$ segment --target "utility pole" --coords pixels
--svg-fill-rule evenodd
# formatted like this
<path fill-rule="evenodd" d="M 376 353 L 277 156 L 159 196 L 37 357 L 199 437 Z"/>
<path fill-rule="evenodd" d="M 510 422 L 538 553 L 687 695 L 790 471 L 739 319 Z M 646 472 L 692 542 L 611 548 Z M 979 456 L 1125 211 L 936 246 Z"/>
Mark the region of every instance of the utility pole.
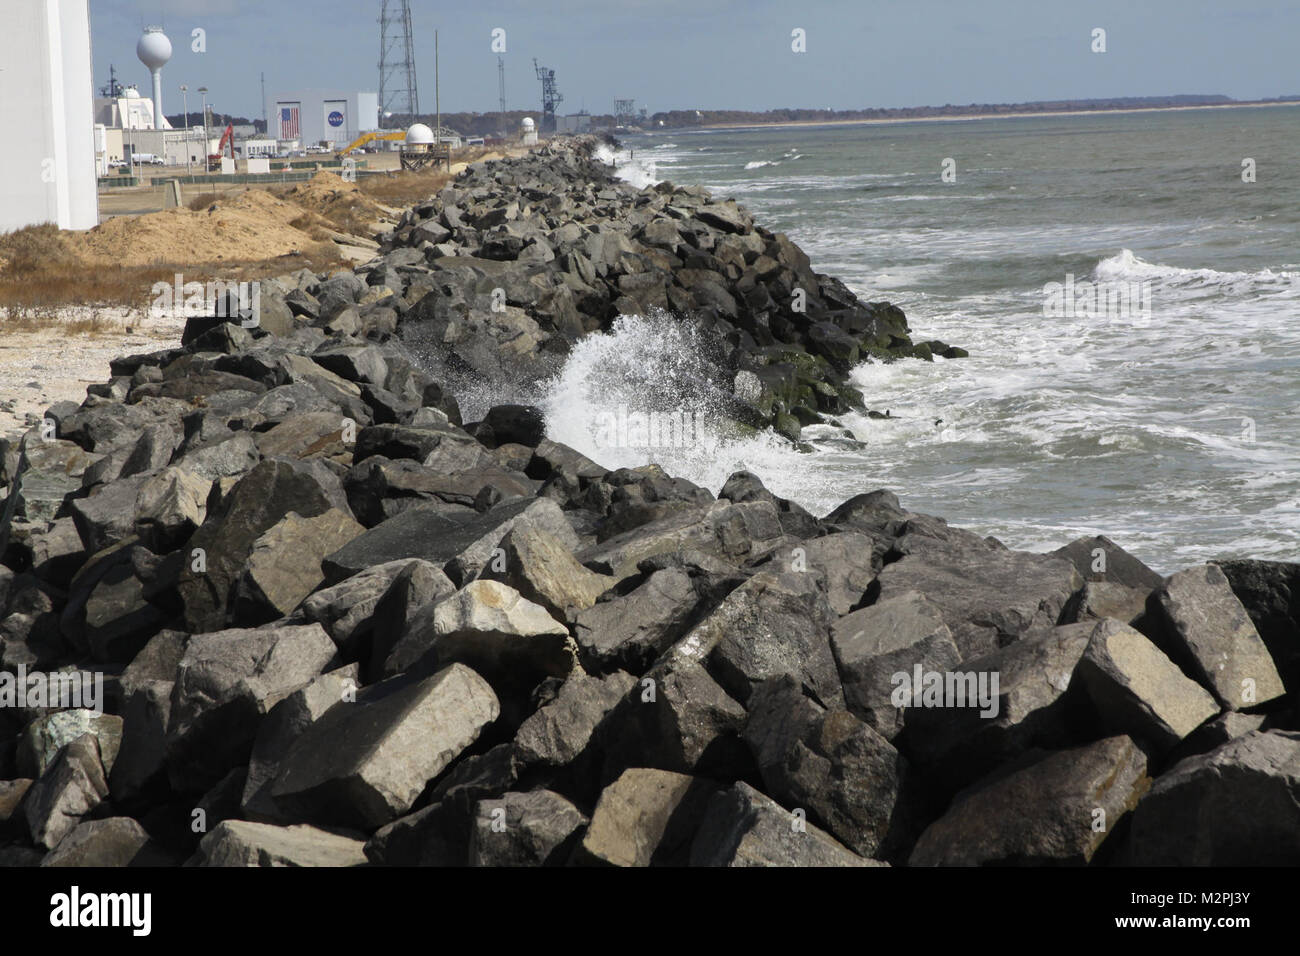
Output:
<path fill-rule="evenodd" d="M 499 88 L 500 124 L 500 137 L 504 139 L 506 136 L 506 103 L 505 80 L 504 57 L 499 55 L 498 60 Z"/>
<path fill-rule="evenodd" d="M 188 112 L 187 101 L 188 85 L 182 84 L 180 88 L 183 95 L 183 107 L 185 114 L 185 143 L 187 163 L 187 176 L 192 176 L 191 156 L 192 152 L 192 143 L 190 133 L 190 124 Z"/>
<path fill-rule="evenodd" d="M 264 131 L 264 135 L 269 135 L 269 121 L 266 106 L 265 83 L 265 74 L 263 70 L 261 74 L 261 88 L 263 112 Z"/>
<path fill-rule="evenodd" d="M 439 33 L 435 29 L 435 96 L 436 118 L 435 143 L 440 145 L 441 141 L 441 131 L 442 129 L 440 107 L 440 77 L 439 54 Z"/>

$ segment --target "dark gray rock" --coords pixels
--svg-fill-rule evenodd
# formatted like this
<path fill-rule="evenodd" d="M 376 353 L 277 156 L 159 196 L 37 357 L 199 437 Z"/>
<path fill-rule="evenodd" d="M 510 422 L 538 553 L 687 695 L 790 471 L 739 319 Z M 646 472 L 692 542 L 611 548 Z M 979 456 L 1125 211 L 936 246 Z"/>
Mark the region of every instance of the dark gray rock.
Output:
<path fill-rule="evenodd" d="M 1294 866 L 1300 863 L 1300 732 L 1254 732 L 1231 740 L 1207 754 L 1190 757 L 1158 777 L 1134 814 L 1130 839 L 1132 864 L 1142 866 Z"/>
<path fill-rule="evenodd" d="M 958 795 L 945 815 L 930 826 L 918 840 L 908 863 L 913 866 L 1086 865 L 1094 858 L 1102 844 L 1140 800 L 1150 784 L 1145 755 L 1132 739 L 1119 735 L 1066 751 L 1057 751 Z"/>
<path fill-rule="evenodd" d="M 1084 582 L 1071 563 L 1063 559 L 936 539 L 917 535 L 915 531 L 909 544 L 915 550 L 879 572 L 880 601 L 915 590 L 940 607 L 963 659 L 988 654 L 1022 637 L 1029 630 L 1057 624 L 1068 599 Z"/>
<path fill-rule="evenodd" d="M 96 738 L 88 733 L 66 745 L 46 771 L 27 791 L 23 804 L 23 810 L 32 840 L 39 846 L 52 849 L 77 826 L 82 819 L 97 808 L 109 794 Z"/>
<path fill-rule="evenodd" d="M 931 701 L 925 693 L 928 674 L 924 671 L 922 691 L 918 694 L 912 672 L 896 688 L 901 700 L 908 701 L 901 744 L 903 751 L 936 782 L 954 792 L 1034 747 L 1057 749 L 1072 745 L 1081 729 L 1096 723 L 1083 689 L 1072 690 L 1073 674 L 1089 643 L 1095 625 L 1087 623 L 1054 628 L 1026 638 L 990 655 L 962 661 L 956 669 L 940 675 L 944 694 Z M 948 674 L 953 674 L 952 690 L 965 693 L 965 707 L 947 698 Z M 989 707 L 977 699 L 981 690 L 987 692 Z"/>
<path fill-rule="evenodd" d="M 172 787 L 181 792 L 200 792 L 211 787 L 234 766 L 246 764 L 262 717 L 281 699 L 319 674 L 335 654 L 335 646 L 318 624 L 280 626 L 258 630 L 229 630 L 191 636 L 176 672 L 167 731 L 168 766 Z"/>
<path fill-rule="evenodd" d="M 700 824 L 691 849 L 690 862 L 693 866 L 719 867 L 784 866 L 811 867 L 858 867 L 884 865 L 856 855 L 822 830 L 804 821 L 746 783 L 740 782 L 712 799 Z"/>
<path fill-rule="evenodd" d="M 536 790 L 525 793 L 509 792 L 498 798 L 483 800 L 478 805 L 469 843 L 469 864 L 475 866 L 537 866 L 562 865 L 567 859 L 577 838 L 587 823 L 587 817 L 565 798 L 549 790 Z"/>
<path fill-rule="evenodd" d="M 844 689 L 845 702 L 849 710 L 891 742 L 903 730 L 905 710 L 896 706 L 892 699 L 897 685 L 893 678 L 898 673 L 911 674 L 918 663 L 924 671 L 945 672 L 955 669 L 961 658 L 940 609 L 918 593 L 912 592 L 888 599 L 843 617 L 832 626 L 831 643 Z"/>
<path fill-rule="evenodd" d="M 890 858 L 911 841 L 914 825 L 908 809 L 910 767 L 905 759 L 882 737 L 843 708 L 827 709 L 805 694 L 796 680 L 785 677 L 765 683 L 753 696 L 744 735 L 756 761 L 767 792 L 787 807 L 804 809 L 809 820 L 820 825 L 855 852 L 868 857 Z"/>

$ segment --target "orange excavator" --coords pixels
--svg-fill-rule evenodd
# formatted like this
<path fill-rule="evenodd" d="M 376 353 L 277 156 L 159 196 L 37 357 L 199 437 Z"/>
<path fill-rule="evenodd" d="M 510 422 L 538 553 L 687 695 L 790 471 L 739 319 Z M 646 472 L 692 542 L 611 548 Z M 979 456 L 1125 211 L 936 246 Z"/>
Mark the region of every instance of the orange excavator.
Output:
<path fill-rule="evenodd" d="M 229 149 L 229 158 L 235 160 L 233 124 L 228 124 L 220 140 L 217 152 L 208 156 L 208 172 L 220 170 L 221 160 L 225 157 L 227 148 Z"/>

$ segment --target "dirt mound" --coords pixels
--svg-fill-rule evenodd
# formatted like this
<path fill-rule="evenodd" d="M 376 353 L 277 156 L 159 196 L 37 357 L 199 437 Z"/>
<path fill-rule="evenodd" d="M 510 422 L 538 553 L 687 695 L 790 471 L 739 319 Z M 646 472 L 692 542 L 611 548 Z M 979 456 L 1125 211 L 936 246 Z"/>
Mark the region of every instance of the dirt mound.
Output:
<path fill-rule="evenodd" d="M 144 265 L 169 262 L 196 264 L 236 260 L 268 259 L 304 249 L 317 241 L 309 232 L 316 223 L 296 204 L 279 199 L 262 190 L 251 189 L 228 199 L 219 200 L 199 211 L 178 208 L 141 216 L 112 218 L 86 233 L 65 235 L 64 240 L 72 253 L 88 264 Z"/>
<path fill-rule="evenodd" d="M 386 209 L 365 195 L 356 183 L 344 181 L 340 176 L 328 171 L 321 171 L 307 181 L 276 192 L 279 197 L 304 209 L 329 219 L 342 210 L 348 210 L 355 214 L 366 213 L 378 219 L 384 215 Z"/>

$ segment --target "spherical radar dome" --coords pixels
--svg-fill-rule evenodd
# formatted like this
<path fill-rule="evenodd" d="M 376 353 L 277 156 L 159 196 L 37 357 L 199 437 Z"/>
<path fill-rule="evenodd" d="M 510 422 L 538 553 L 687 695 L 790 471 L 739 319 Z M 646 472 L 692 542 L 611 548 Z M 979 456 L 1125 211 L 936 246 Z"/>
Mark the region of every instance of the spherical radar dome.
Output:
<path fill-rule="evenodd" d="M 535 128 L 535 121 L 530 117 L 525 117 L 522 121 L 521 127 L 525 131 L 533 131 Z"/>
<path fill-rule="evenodd" d="M 418 123 L 411 126 L 406 133 L 405 142 L 408 146 L 413 145 L 428 145 L 434 143 L 434 134 L 432 129 L 428 125 Z"/>
<path fill-rule="evenodd" d="M 156 28 L 150 28 L 139 40 L 137 46 L 137 55 L 143 64 L 152 71 L 160 69 L 171 59 L 173 51 L 170 41 L 162 31 Z"/>

